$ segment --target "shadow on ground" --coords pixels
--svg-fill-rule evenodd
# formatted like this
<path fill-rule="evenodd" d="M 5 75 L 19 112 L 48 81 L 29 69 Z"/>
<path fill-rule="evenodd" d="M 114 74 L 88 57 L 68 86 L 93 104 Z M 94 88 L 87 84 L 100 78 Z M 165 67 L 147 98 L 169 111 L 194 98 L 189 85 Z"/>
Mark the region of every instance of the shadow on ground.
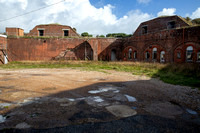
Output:
<path fill-rule="evenodd" d="M 198 102 L 199 93 L 183 94 L 182 93 L 178 94 L 179 90 L 180 89 L 174 90 L 176 92 L 170 92 L 170 88 L 175 86 L 163 83 L 156 79 L 121 82 L 105 82 L 104 79 L 97 79 L 103 82 L 97 83 L 71 90 L 61 92 L 43 97 L 29 97 L 20 102 L 10 103 L 14 108 L 8 109 L 6 105 L 0 110 L 6 110 L 2 118 L 5 122 L 0 123 L 0 132 L 13 132 L 17 133 L 30 132 L 34 133 L 39 132 L 43 133 L 48 132 L 116 132 L 200 132 L 200 119 L 198 114 L 199 112 L 199 100 Z M 106 108 L 118 105 L 123 105 L 129 108 L 128 110 L 121 111 L 121 109 L 114 110 L 114 113 Z M 187 111 L 189 109 L 197 110 L 197 114 L 193 114 Z M 46 89 L 43 91 L 50 91 L 57 88 Z M 137 112 L 136 116 L 130 109 Z M 193 92 L 193 90 L 186 90 L 189 92 Z M 1 99 L 2 102 L 9 102 Z M 163 88 L 159 85 L 164 84 Z M 3 89 L 2 85 L 0 89 Z"/>

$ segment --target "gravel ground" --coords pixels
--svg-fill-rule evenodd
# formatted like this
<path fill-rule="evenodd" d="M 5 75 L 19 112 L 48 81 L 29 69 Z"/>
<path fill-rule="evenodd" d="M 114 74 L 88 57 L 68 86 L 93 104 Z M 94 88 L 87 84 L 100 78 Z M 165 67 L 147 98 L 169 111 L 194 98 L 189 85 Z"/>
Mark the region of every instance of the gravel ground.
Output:
<path fill-rule="evenodd" d="M 152 79 L 145 76 L 136 76 L 125 72 L 107 71 L 107 73 L 91 71 L 84 71 L 76 69 L 24 69 L 10 70 L 0 69 L 0 131 L 3 132 L 95 132 L 179 132 L 200 132 L 200 91 L 197 89 L 191 89 L 190 87 L 166 84 L 157 79 Z"/>

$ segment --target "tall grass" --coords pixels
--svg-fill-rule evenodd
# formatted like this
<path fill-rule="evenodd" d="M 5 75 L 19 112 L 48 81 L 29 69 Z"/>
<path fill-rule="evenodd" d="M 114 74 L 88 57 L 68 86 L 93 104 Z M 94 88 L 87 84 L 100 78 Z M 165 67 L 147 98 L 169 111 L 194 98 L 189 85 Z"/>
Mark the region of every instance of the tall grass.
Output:
<path fill-rule="evenodd" d="M 145 75 L 150 77 L 159 78 L 163 81 L 168 83 L 196 87 L 200 88 L 200 64 L 186 63 L 188 64 L 163 64 L 155 63 L 129 62 L 106 62 L 96 61 L 98 62 L 90 61 L 53 61 L 49 62 L 39 61 L 31 62 L 33 61 L 26 61 L 24 62 L 10 62 L 9 64 L 5 65 L 0 65 L 0 68 L 10 69 L 31 68 L 78 68 L 89 71 L 97 71 L 108 72 L 105 70 L 112 70 L 119 71 L 130 72 L 134 75 Z"/>

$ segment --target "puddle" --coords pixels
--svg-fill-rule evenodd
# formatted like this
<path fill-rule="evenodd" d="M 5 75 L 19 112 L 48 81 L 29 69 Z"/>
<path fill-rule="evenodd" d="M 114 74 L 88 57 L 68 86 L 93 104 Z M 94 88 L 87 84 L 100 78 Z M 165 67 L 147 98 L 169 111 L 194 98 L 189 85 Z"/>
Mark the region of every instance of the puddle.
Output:
<path fill-rule="evenodd" d="M 28 105 L 34 103 L 38 103 L 38 101 L 40 98 L 39 97 L 35 97 L 35 98 L 30 97 L 30 98 L 25 99 L 21 102 L 18 102 L 18 105 L 23 106 Z"/>
<path fill-rule="evenodd" d="M 130 107 L 135 110 L 138 108 L 136 107 Z"/>
<path fill-rule="evenodd" d="M 6 118 L 1 115 L 0 116 L 0 123 L 1 123 L 5 122 Z"/>
<path fill-rule="evenodd" d="M 136 102 L 137 101 L 136 98 L 125 94 L 124 96 L 128 99 L 129 102 Z"/>
<path fill-rule="evenodd" d="M 119 92 L 118 87 L 110 86 L 106 86 L 102 87 L 98 87 L 100 88 L 98 90 L 94 90 L 88 91 L 88 93 L 93 94 L 102 93 L 103 92 L 114 91 L 114 93 L 118 93 Z"/>
<path fill-rule="evenodd" d="M 193 115 L 197 115 L 198 113 L 195 111 L 190 109 L 186 109 L 187 112 Z"/>
<path fill-rule="evenodd" d="M 103 99 L 98 96 L 94 97 L 93 98 L 94 101 L 99 103 L 105 101 Z"/>
<path fill-rule="evenodd" d="M 88 104 L 94 106 L 106 106 L 110 104 L 108 103 L 102 99 L 102 98 L 98 96 L 93 96 L 95 97 L 90 96 L 90 97 L 85 98 L 85 100 L 87 103 Z"/>
<path fill-rule="evenodd" d="M 0 103 L 0 108 L 6 108 L 12 105 L 11 103 Z"/>

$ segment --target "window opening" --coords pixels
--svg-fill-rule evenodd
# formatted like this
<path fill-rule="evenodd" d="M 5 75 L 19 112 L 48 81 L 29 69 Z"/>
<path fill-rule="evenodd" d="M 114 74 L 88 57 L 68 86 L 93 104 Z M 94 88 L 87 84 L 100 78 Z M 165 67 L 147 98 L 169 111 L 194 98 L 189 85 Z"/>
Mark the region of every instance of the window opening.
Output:
<path fill-rule="evenodd" d="M 186 50 L 186 60 L 188 61 L 192 61 L 193 55 L 193 47 L 192 46 L 188 46 Z"/>
<path fill-rule="evenodd" d="M 157 48 L 153 48 L 153 57 L 151 58 L 156 59 L 157 59 Z"/>
<path fill-rule="evenodd" d="M 44 30 L 38 30 L 39 32 L 39 36 L 44 36 Z"/>
<path fill-rule="evenodd" d="M 129 52 L 129 60 L 133 59 L 132 58 L 132 49 L 130 47 Z"/>

